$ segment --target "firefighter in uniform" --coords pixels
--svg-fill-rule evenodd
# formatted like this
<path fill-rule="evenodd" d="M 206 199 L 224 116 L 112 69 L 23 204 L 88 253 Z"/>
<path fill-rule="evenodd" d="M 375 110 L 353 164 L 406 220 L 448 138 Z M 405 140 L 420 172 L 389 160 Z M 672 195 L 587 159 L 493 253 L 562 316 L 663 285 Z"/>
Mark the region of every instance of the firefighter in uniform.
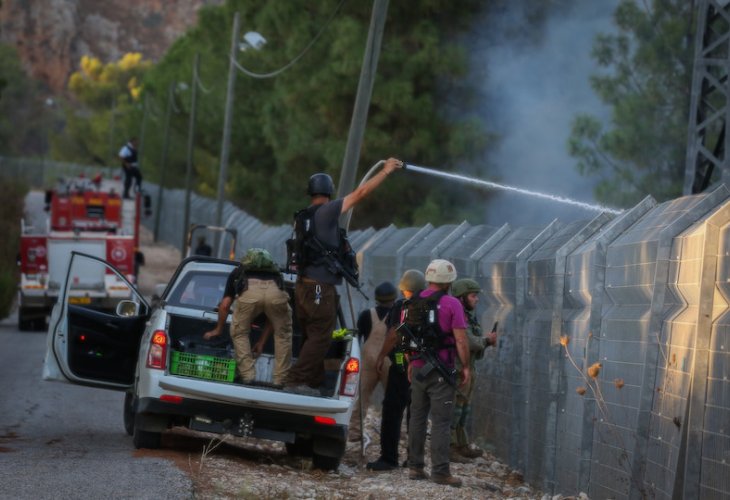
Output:
<path fill-rule="evenodd" d="M 261 314 L 265 315 L 274 335 L 274 350 L 275 362 L 272 378 L 273 384 L 282 386 L 291 363 L 292 349 L 292 312 L 289 302 L 289 296 L 283 288 L 282 276 L 278 266 L 267 249 L 253 248 L 248 250 L 241 261 L 241 265 L 232 271 L 227 281 L 223 299 L 219 305 L 218 323 L 214 329 L 204 334 L 203 339 L 208 340 L 220 334 L 232 303 L 234 308 L 230 334 L 236 354 L 236 365 L 243 384 L 253 383 L 255 377 L 255 364 L 249 336 L 252 322 Z M 262 339 L 254 350 L 259 354 L 266 336 L 262 334 Z"/>
<path fill-rule="evenodd" d="M 449 459 L 450 443 L 450 426 L 453 414 L 453 405 L 456 387 L 456 379 L 448 380 L 442 373 L 454 369 L 454 359 L 457 355 L 461 359 L 463 380 L 470 380 L 468 343 L 466 337 L 466 321 L 462 305 L 457 299 L 447 294 L 451 284 L 457 277 L 455 266 L 447 260 L 435 259 L 427 267 L 425 276 L 428 286 L 418 297 L 426 299 L 433 294 L 439 294 L 436 324 L 439 330 L 438 335 L 440 341 L 430 352 L 436 362 L 441 364 L 443 371 L 435 368 L 431 362 L 427 362 L 423 353 L 413 352 L 409 353 L 408 373 L 411 384 L 411 415 L 409 425 L 409 478 L 415 480 L 429 479 L 424 468 L 424 455 L 429 413 L 431 418 L 431 480 L 436 483 L 460 488 L 462 481 L 451 475 Z"/>
<path fill-rule="evenodd" d="M 450 458 L 452 462 L 463 462 L 467 459 L 476 458 L 483 454 L 482 450 L 470 443 L 466 431 L 466 423 L 471 410 L 470 403 L 476 378 L 476 360 L 483 358 L 486 347 L 496 344 L 496 332 L 491 332 L 483 335 L 476 313 L 476 306 L 479 300 L 479 294 L 482 289 L 474 279 L 464 278 L 455 281 L 452 285 L 452 295 L 460 300 L 465 312 L 467 323 L 467 337 L 470 354 L 470 379 L 464 383 L 460 393 L 456 395 L 453 419 L 451 425 L 451 447 Z M 461 365 L 457 358 L 457 373 L 460 373 Z M 459 383 L 465 382 L 459 377 Z"/>
<path fill-rule="evenodd" d="M 136 137 L 132 137 L 120 150 L 118 154 L 122 165 L 124 176 L 124 187 L 123 198 L 128 199 L 130 198 L 129 192 L 132 185 L 132 181 L 134 178 L 137 191 L 141 191 L 142 179 L 142 175 L 138 163 L 138 153 L 137 149 L 138 141 Z"/>
<path fill-rule="evenodd" d="M 291 368 L 285 383 L 288 390 L 297 393 L 309 395 L 319 395 L 321 386 L 325 377 L 324 360 L 330 345 L 332 333 L 336 324 L 338 298 L 335 287 L 342 283 L 342 276 L 333 272 L 325 261 L 298 262 L 297 281 L 295 287 L 295 300 L 296 316 L 302 332 L 302 344 L 297 360 Z M 392 172 L 403 166 L 403 162 L 394 158 L 389 158 L 377 174 L 342 198 L 331 200 L 334 193 L 334 182 L 328 174 L 318 173 L 311 176 L 308 183 L 307 193 L 310 197 L 310 207 L 318 206 L 313 216 L 315 235 L 323 244 L 334 248 L 338 245 L 340 237 L 339 216 L 348 211 L 374 191 Z"/>

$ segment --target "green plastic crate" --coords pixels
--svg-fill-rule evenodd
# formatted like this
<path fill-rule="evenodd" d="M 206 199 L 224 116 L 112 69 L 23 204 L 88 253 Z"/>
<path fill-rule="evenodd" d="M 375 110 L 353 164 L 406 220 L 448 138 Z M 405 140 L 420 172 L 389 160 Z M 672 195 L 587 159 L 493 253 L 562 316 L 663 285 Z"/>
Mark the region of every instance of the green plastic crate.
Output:
<path fill-rule="evenodd" d="M 180 375 L 211 380 L 232 382 L 234 380 L 236 364 L 234 359 L 228 359 L 205 355 L 174 351 L 172 354 L 170 373 Z"/>

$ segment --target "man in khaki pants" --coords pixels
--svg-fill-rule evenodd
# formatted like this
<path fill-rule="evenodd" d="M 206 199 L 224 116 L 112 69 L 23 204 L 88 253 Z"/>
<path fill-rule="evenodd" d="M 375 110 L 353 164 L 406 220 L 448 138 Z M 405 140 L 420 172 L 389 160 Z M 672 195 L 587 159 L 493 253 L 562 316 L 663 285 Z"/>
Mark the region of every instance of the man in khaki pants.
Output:
<path fill-rule="evenodd" d="M 249 336 L 252 322 L 262 313 L 267 317 L 267 330 L 274 332 L 274 347 L 275 363 L 272 379 L 273 384 L 282 385 L 291 365 L 292 347 L 292 312 L 289 302 L 289 296 L 283 289 L 283 282 L 280 269 L 266 249 L 253 248 L 248 250 L 241 261 L 241 265 L 229 274 L 223 299 L 219 307 L 219 316 L 216 328 L 204 334 L 205 341 L 220 334 L 231 304 L 234 308 L 230 334 L 235 349 L 237 368 L 243 384 L 251 384 L 255 379 L 255 365 Z M 257 354 L 260 350 L 260 343 Z"/>
<path fill-rule="evenodd" d="M 383 282 L 375 288 L 376 307 L 361 312 L 357 322 L 358 331 L 363 339 L 360 385 L 360 395 L 362 402 L 356 401 L 350 423 L 349 440 L 354 441 L 361 439 L 361 422 L 367 416 L 370 398 L 378 383 L 381 383 L 384 390 L 387 384 L 387 370 L 379 374 L 376 368 L 376 362 L 383 345 L 388 328 L 386 322 L 387 318 L 396 298 L 397 290 L 391 282 Z M 384 369 L 389 369 L 389 359 Z"/>

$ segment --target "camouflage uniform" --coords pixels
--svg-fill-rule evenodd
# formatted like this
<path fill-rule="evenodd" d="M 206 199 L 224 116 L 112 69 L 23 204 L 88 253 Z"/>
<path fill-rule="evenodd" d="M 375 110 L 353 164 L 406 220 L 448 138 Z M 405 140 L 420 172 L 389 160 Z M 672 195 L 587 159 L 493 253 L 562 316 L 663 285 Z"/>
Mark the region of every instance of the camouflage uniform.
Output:
<path fill-rule="evenodd" d="M 481 359 L 488 344 L 488 339 L 484 337 L 475 312 L 465 309 L 468 324 L 467 331 L 467 336 L 470 353 L 470 379 L 457 394 L 455 399 L 454 412 L 451 425 L 451 433 L 452 461 L 456 461 L 453 456 L 453 451 L 457 451 L 462 455 L 471 458 L 482 455 L 481 451 L 471 449 L 465 427 L 467 419 L 471 411 L 470 402 L 476 377 L 475 363 L 477 359 Z M 462 382 L 461 362 L 457 356 L 457 361 L 458 384 Z"/>

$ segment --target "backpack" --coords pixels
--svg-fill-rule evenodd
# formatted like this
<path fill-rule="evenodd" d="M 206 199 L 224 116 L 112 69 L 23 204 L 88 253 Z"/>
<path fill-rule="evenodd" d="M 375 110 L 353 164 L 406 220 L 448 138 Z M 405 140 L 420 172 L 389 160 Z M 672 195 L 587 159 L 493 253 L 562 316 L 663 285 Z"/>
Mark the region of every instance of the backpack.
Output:
<path fill-rule="evenodd" d="M 283 289 L 283 280 L 281 274 L 280 268 L 271 255 L 267 250 L 258 248 L 253 248 L 248 250 L 241 260 L 241 265 L 234 270 L 234 290 L 236 295 L 243 293 L 248 287 L 248 274 L 268 273 L 272 275 L 272 279 L 276 281 L 279 287 Z"/>
<path fill-rule="evenodd" d="M 314 215 L 321 205 L 314 205 L 297 211 L 294 215 L 293 236 L 286 242 L 287 248 L 287 272 L 294 273 L 305 267 L 314 265 L 327 264 L 330 271 L 335 275 L 344 277 L 351 284 L 358 287 L 359 272 L 355 254 L 352 248 L 344 228 L 339 228 L 339 241 L 336 247 L 326 244 L 316 237 L 315 230 Z"/>
<path fill-rule="evenodd" d="M 440 291 L 432 294 L 427 297 L 421 297 L 417 294 L 410 299 L 404 301 L 402 306 L 403 322 L 402 327 L 398 327 L 399 345 L 400 350 L 405 351 L 417 352 L 427 350 L 436 350 L 453 345 L 445 343 L 447 335 L 441 328 L 438 321 L 438 302 L 446 292 Z"/>

